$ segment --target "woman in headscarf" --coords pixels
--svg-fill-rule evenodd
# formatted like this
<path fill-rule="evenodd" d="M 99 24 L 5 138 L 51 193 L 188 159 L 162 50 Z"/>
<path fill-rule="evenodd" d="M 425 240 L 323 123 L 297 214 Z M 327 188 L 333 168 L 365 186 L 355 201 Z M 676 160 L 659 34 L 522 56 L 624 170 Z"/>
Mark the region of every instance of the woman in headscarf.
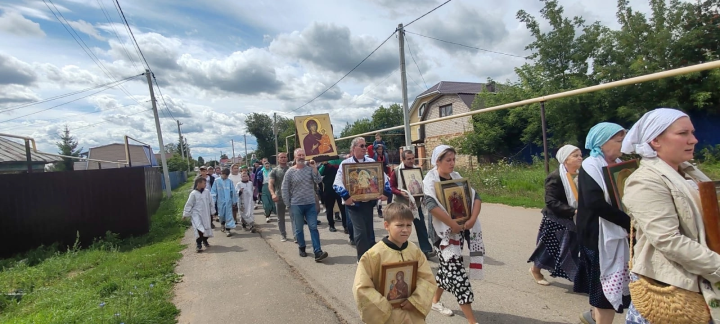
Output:
<path fill-rule="evenodd" d="M 620 313 L 631 303 L 628 288 L 629 278 L 627 268 L 629 253 L 628 235 L 630 220 L 627 214 L 610 203 L 609 194 L 602 173 L 602 167 L 620 162 L 622 142 L 626 132 L 620 125 L 603 122 L 591 128 L 586 138 L 585 148 L 591 151 L 590 156 L 583 161 L 578 176 L 578 185 L 577 232 L 580 243 L 581 259 L 587 271 L 579 275 L 575 282 L 575 292 L 589 293 L 589 302 L 593 309 L 580 315 L 581 321 L 586 324 L 596 323 L 611 324 L 616 312 Z"/>
<path fill-rule="evenodd" d="M 550 284 L 541 273 L 542 268 L 549 271 L 552 277 L 560 277 L 574 282 L 578 269 L 579 261 L 578 255 L 579 251 L 576 228 L 573 218 L 576 214 L 577 206 L 577 189 L 575 177 L 582 163 L 582 154 L 579 148 L 572 145 L 566 145 L 558 150 L 556 157 L 560 165 L 559 169 L 554 171 L 548 175 L 545 181 L 545 207 L 542 211 L 543 216 L 538 235 L 535 250 L 527 262 L 534 262 L 530 270 L 534 280 L 538 284 L 546 286 Z"/>
<path fill-rule="evenodd" d="M 716 324 L 720 322 L 720 309 L 716 304 L 720 297 L 716 284 L 720 281 L 720 255 L 708 249 L 697 182 L 710 181 L 708 177 L 689 163 L 692 158 L 697 140 L 694 135 L 694 126 L 687 115 L 675 109 L 661 108 L 646 113 L 630 130 L 622 145 L 622 153 L 641 155 L 640 166 L 627 180 L 622 200 L 633 220 L 636 240 L 630 279 L 634 281 L 641 275 L 672 286 L 702 294 Z M 651 323 L 631 304 L 626 317 L 626 324 Z"/>
<path fill-rule="evenodd" d="M 438 250 L 439 266 L 436 276 L 438 288 L 433 299 L 432 309 L 446 316 L 452 316 L 453 312 L 440 302 L 440 298 L 445 290 L 451 292 L 457 300 L 462 311 L 469 323 L 476 323 L 471 304 L 475 298 L 470 283 L 470 279 L 483 279 L 482 263 L 485 250 L 480 223 L 478 219 L 482 202 L 475 190 L 471 190 L 472 203 L 470 219 L 462 225 L 453 220 L 446 209 L 439 203 L 434 183 L 462 178 L 460 174 L 454 171 L 456 151 L 449 145 L 440 145 L 433 150 L 431 162 L 433 168 L 427 172 L 423 182 L 424 206 L 433 217 L 433 225 L 439 240 L 435 242 L 435 246 Z M 461 253 L 465 238 L 463 234 L 465 230 L 469 230 L 470 264 L 469 277 L 465 269 Z"/>

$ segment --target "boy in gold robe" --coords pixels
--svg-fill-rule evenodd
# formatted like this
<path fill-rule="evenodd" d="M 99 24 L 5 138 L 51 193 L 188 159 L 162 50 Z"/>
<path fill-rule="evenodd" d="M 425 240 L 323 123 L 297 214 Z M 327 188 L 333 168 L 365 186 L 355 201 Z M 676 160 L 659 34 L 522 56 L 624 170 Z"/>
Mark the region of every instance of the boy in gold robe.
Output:
<path fill-rule="evenodd" d="M 411 236 L 414 217 L 412 211 L 405 204 L 393 203 L 388 205 L 384 214 L 384 225 L 389 235 L 366 252 L 359 261 L 353 286 L 354 297 L 363 322 L 368 323 L 425 323 L 425 318 L 431 309 L 432 299 L 437 288 L 437 284 L 424 253 L 413 243 L 407 240 Z M 402 262 L 417 261 L 418 266 L 416 286 L 407 299 L 401 303 L 399 308 L 394 308 L 382 292 L 381 281 L 381 270 L 383 264 Z M 389 281 L 396 278 L 385 278 Z"/>

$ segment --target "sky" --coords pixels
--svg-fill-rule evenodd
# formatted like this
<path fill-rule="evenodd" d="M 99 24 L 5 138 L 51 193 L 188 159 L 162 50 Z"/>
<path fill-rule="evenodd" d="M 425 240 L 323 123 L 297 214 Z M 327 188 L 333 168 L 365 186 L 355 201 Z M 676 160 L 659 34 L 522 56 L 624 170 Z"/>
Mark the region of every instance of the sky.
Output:
<path fill-rule="evenodd" d="M 141 51 L 161 88 L 155 88 L 164 143 L 178 143 L 176 119 L 180 121 L 194 158 L 217 159 L 221 153 L 232 154 L 232 139 L 236 155 L 244 152 L 245 117 L 254 112 L 288 117 L 329 112 L 336 134 L 348 123 L 370 116 L 376 108 L 402 102 L 398 40 L 395 35 L 341 82 L 311 103 L 302 106 L 336 82 L 392 34 L 400 23 L 409 23 L 445 1 L 435 0 L 300 1 L 162 0 L 118 0 Z M 125 135 L 159 148 L 146 77 L 143 63 L 112 0 L 0 0 L 0 132 L 36 138 L 40 150 L 56 154 L 60 132 L 67 126 L 83 148 L 123 142 Z M 492 2 L 475 0 L 454 0 L 406 27 L 406 56 L 409 104 L 420 93 L 440 81 L 485 82 L 489 77 L 500 82 L 517 79 L 514 69 L 527 62 L 523 57 L 531 53 L 524 48 L 533 38 L 515 16 L 522 9 L 539 18 L 543 2 L 532 0 L 512 0 Z M 589 0 L 558 0 L 568 16 L 581 16 L 588 22 L 598 21 L 611 28 L 618 28 L 614 4 Z M 418 34 L 512 55 L 495 54 L 436 41 Z M 647 1 L 630 0 L 632 9 L 647 13 Z M 253 150 L 257 141 L 247 133 L 247 150 Z M 541 28 L 547 31 L 548 24 L 541 20 Z M 38 103 L 57 96 L 62 98 Z M 115 82 L 112 87 L 100 87 Z"/>

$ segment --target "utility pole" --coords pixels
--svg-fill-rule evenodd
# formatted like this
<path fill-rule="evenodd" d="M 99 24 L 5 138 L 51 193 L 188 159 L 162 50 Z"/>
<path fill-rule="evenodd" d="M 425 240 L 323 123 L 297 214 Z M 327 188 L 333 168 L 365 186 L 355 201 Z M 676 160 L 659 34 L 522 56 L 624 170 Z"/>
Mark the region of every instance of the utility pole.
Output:
<path fill-rule="evenodd" d="M 188 148 L 188 151 L 186 155 L 188 164 L 188 174 L 191 170 L 191 160 L 190 156 L 189 147 L 187 144 L 187 139 L 185 138 L 183 138 L 184 144 L 184 146 Z"/>
<path fill-rule="evenodd" d="M 401 82 L 402 86 L 403 106 L 404 125 L 405 137 L 405 146 L 410 148 L 411 144 L 411 134 L 409 122 L 410 122 L 410 118 L 408 108 L 407 84 L 406 71 L 405 57 L 404 48 L 404 28 L 402 22 L 398 27 L 399 50 L 400 56 Z"/>
<path fill-rule="evenodd" d="M 161 162 L 164 175 L 166 194 L 166 198 L 171 198 L 172 194 L 172 190 L 170 184 L 169 170 L 168 169 L 166 156 L 165 155 L 164 146 L 160 124 L 153 87 L 151 79 L 151 73 L 149 69 L 146 69 L 145 72 L 149 88 L 156 127 L 159 145 L 161 153 Z"/>
<path fill-rule="evenodd" d="M 232 157 L 231 161 L 233 165 L 234 164 L 236 163 L 235 160 L 236 159 L 234 147 L 234 139 L 231 139 L 232 151 Z"/>
<path fill-rule="evenodd" d="M 274 118 L 273 125 L 273 130 L 275 146 L 275 154 L 277 160 L 278 150 L 278 143 L 277 124 L 277 115 L 275 112 L 273 118 Z"/>
<path fill-rule="evenodd" d="M 248 153 L 247 149 L 247 145 L 246 134 L 243 135 L 244 139 L 245 155 L 245 163 L 243 163 L 249 167 Z"/>
<path fill-rule="evenodd" d="M 180 120 L 176 120 L 178 128 L 179 137 L 180 141 L 179 145 L 181 149 L 181 155 L 183 159 L 185 159 L 184 144 L 180 126 L 183 124 L 178 121 Z"/>

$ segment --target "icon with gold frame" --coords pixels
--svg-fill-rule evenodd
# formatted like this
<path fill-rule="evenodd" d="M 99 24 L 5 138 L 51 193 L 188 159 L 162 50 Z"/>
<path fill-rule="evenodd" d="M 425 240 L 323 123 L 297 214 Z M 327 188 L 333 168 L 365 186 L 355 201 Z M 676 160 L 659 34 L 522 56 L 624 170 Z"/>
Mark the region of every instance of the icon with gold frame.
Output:
<path fill-rule="evenodd" d="M 342 164 L 343 170 L 343 182 L 351 198 L 356 201 L 368 201 L 378 199 L 383 194 L 385 181 L 384 177 L 383 166 L 382 162 L 366 162 L 362 163 L 346 163 Z"/>
<path fill-rule="evenodd" d="M 329 114 L 319 114 L 315 115 L 296 116 L 294 119 L 296 130 L 296 140 L 297 146 L 304 149 L 308 160 L 312 159 L 319 162 L 325 161 L 337 158 L 337 150 L 330 120 Z"/>
<path fill-rule="evenodd" d="M 436 194 L 439 201 L 453 220 L 462 225 L 471 217 L 471 206 L 472 200 L 469 182 L 464 178 L 450 180 L 438 182 L 435 183 Z"/>

